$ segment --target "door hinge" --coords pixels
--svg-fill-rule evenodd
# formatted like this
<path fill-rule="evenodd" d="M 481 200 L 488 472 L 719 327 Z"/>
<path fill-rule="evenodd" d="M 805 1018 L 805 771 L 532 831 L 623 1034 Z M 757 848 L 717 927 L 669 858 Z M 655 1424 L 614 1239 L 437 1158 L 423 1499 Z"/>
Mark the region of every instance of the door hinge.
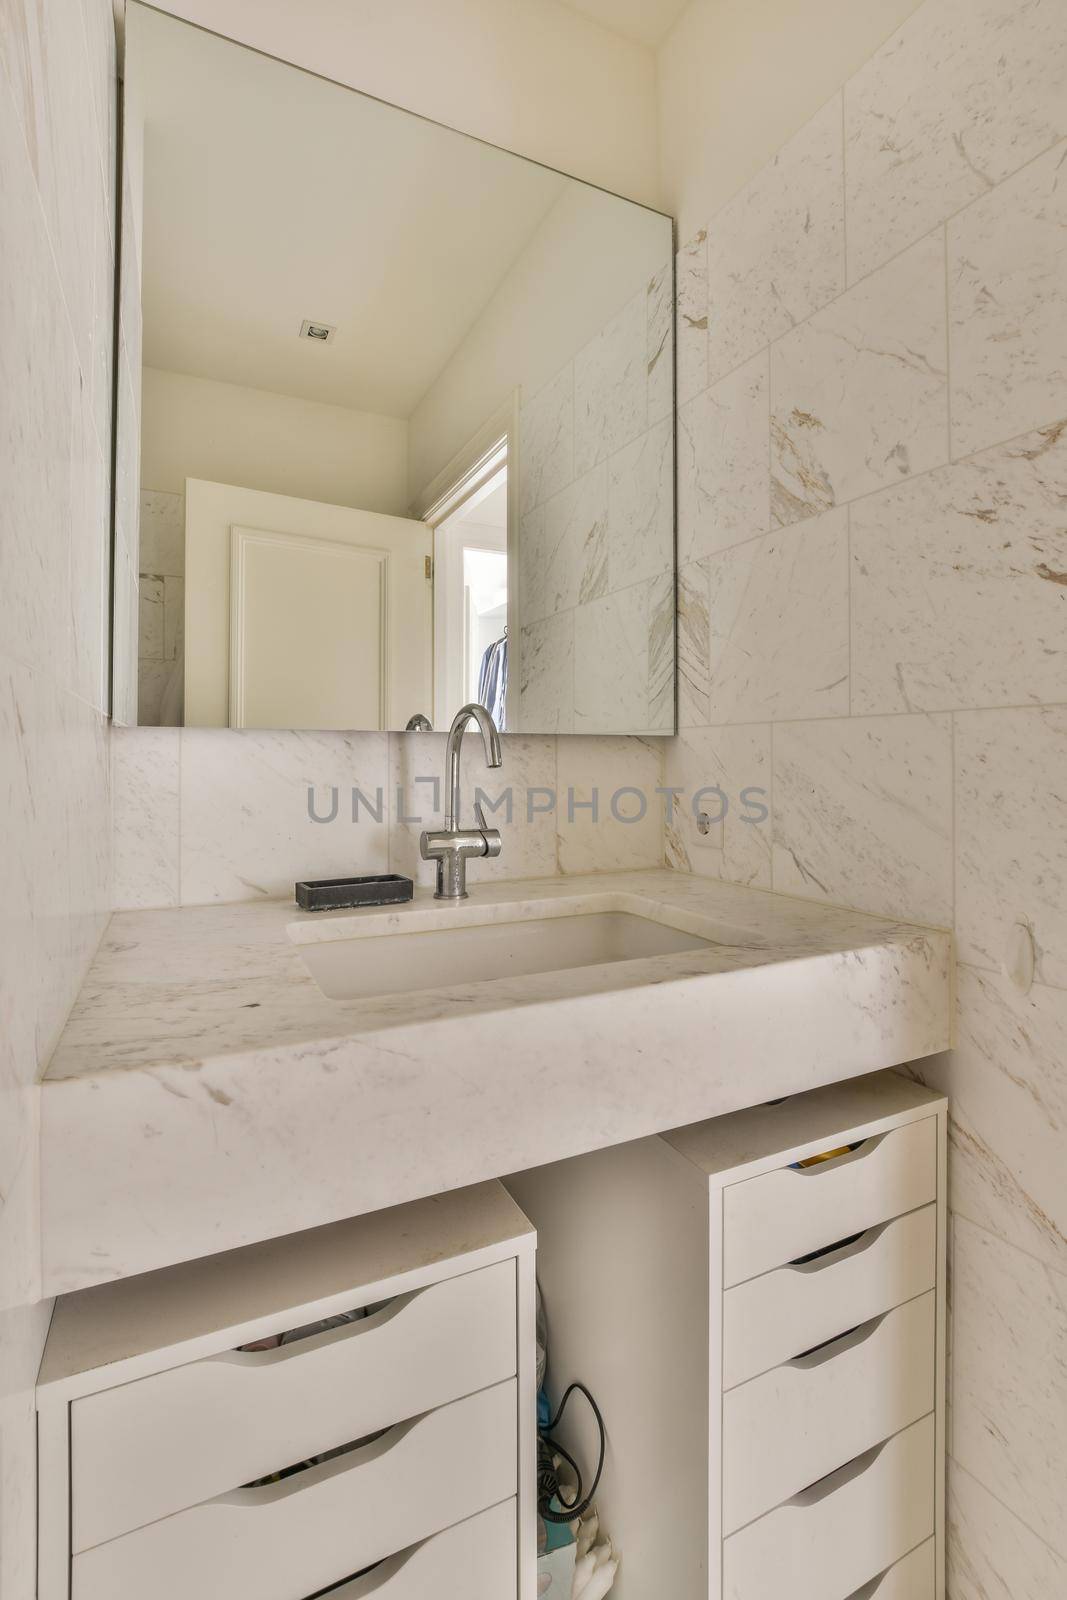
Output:
<path fill-rule="evenodd" d="M 425 577 L 428 581 L 433 579 L 433 557 L 430 555 L 425 555 Z"/>

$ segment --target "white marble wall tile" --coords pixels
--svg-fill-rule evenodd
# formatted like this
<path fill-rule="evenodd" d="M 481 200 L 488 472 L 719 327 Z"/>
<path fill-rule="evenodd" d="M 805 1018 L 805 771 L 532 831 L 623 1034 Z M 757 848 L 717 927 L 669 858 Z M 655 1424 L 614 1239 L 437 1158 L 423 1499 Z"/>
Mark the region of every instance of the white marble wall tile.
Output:
<path fill-rule="evenodd" d="M 538 621 L 551 613 L 546 587 L 549 574 L 549 563 L 544 534 L 545 512 L 542 504 L 521 515 L 519 522 L 517 574 L 510 575 L 512 587 L 515 591 L 516 614 L 523 626 Z"/>
<path fill-rule="evenodd" d="M 63 682 L 70 681 L 73 659 L 69 610 L 71 483 L 70 463 L 74 358 L 71 337 L 30 166 L 7 83 L 0 74 L 0 214 L 4 219 L 0 259 L 0 347 L 3 363 L 0 386 L 0 632 L 6 654 L 51 671 Z"/>
<path fill-rule="evenodd" d="M 677 598 L 678 700 L 679 727 L 703 726 L 709 722 L 710 701 L 709 570 L 706 561 L 687 564 L 679 569 Z"/>
<path fill-rule="evenodd" d="M 1034 932 L 1037 980 L 1067 989 L 1067 731 L 1067 707 L 972 712 L 956 717 L 956 929 L 961 958 L 986 968 L 998 968 L 1014 920 L 1025 920 Z"/>
<path fill-rule="evenodd" d="M 959 1216 L 954 1221 L 953 1330 L 953 1454 L 955 1460 L 1062 1557 L 1067 1555 L 1067 1532 L 1063 1516 L 1063 1442 L 1067 1434 L 1067 1278 Z"/>
<path fill-rule="evenodd" d="M 574 611 L 574 733 L 630 733 L 647 731 L 649 716 L 649 583 L 614 592 Z"/>
<path fill-rule="evenodd" d="M 547 615 L 597 598 L 607 591 L 609 579 L 608 510 L 608 472 L 606 463 L 600 463 L 544 504 L 543 547 L 546 568 L 543 581 Z"/>
<path fill-rule="evenodd" d="M 69 582 L 72 667 L 70 686 L 75 694 L 103 713 L 108 709 L 107 658 L 108 654 L 110 537 L 109 462 L 98 439 L 92 390 L 75 368 L 72 418 L 70 564 Z"/>
<path fill-rule="evenodd" d="M 583 473 L 637 438 L 648 426 L 647 385 L 647 317 L 646 296 L 643 289 L 612 319 L 574 359 L 574 472 Z"/>
<path fill-rule="evenodd" d="M 140 574 L 138 590 L 138 651 L 139 659 L 162 661 L 164 657 L 163 579 Z"/>
<path fill-rule="evenodd" d="M 773 782 L 774 804 L 773 878 L 775 891 L 946 927 L 952 919 L 951 811 L 952 807 L 951 719 L 947 716 L 902 716 L 881 718 L 847 718 L 777 725 L 774 731 Z"/>
<path fill-rule="evenodd" d="M 679 409 L 678 423 L 678 541 L 680 562 L 692 561 L 770 529 L 768 357 L 766 351 Z"/>
<path fill-rule="evenodd" d="M 185 570 L 185 495 L 142 488 L 140 496 L 140 522 L 139 531 L 140 571 L 154 575 L 182 577 Z"/>
<path fill-rule="evenodd" d="M 164 697 L 174 673 L 174 662 L 141 658 L 138 662 L 137 679 L 137 707 L 136 726 L 144 728 L 154 728 L 163 724 L 163 707 Z"/>
<path fill-rule="evenodd" d="M 1062 511 L 1067 490 L 1067 426 L 1029 435 L 867 499 L 852 507 L 852 635 L 853 709 L 864 712 L 959 708 L 1067 700 L 1067 532 Z"/>
<path fill-rule="evenodd" d="M 925 239 L 776 343 L 771 352 L 772 504 L 775 523 L 786 525 L 943 463 L 948 457 L 944 260 L 944 239 L 940 233 Z"/>
<path fill-rule="evenodd" d="M 667 262 L 649 282 L 646 303 L 647 329 L 646 358 L 648 421 L 650 427 L 658 422 L 670 419 L 674 403 L 674 275 L 672 262 Z"/>
<path fill-rule="evenodd" d="M 179 903 L 180 783 L 180 729 L 144 727 L 114 730 L 111 743 L 113 813 L 112 832 L 114 863 L 113 904 L 116 910 L 174 906 Z"/>
<path fill-rule="evenodd" d="M 184 579 L 171 577 L 163 579 L 164 597 L 164 644 L 163 657 L 167 662 L 174 663 L 182 653 L 184 646 Z"/>
<path fill-rule="evenodd" d="M 684 730 L 665 746 L 663 786 L 679 789 L 664 827 L 667 865 L 702 876 L 765 889 L 771 888 L 771 729 L 765 725 Z M 702 834 L 695 818 L 702 811 L 710 819 L 709 831 Z"/>
<path fill-rule="evenodd" d="M 614 589 L 671 571 L 674 558 L 674 457 L 672 424 L 670 418 L 654 426 L 609 460 L 608 467 L 608 512 L 607 551 L 610 588 Z"/>
<path fill-rule="evenodd" d="M 258 731 L 182 730 L 180 785 L 181 823 L 180 895 L 183 905 L 292 895 L 296 880 L 388 870 L 388 735 Z M 366 805 L 359 808 L 359 821 L 353 822 L 352 787 L 358 787 L 376 809 L 381 790 L 381 821 L 375 821 Z M 307 791 L 314 785 L 317 815 L 330 816 L 332 789 L 338 791 L 338 810 L 333 822 L 314 822 L 309 816 Z"/>
<path fill-rule="evenodd" d="M 1003 975 L 960 965 L 958 980 L 958 1037 L 955 1051 L 918 1065 L 922 1080 L 948 1094 L 951 1106 L 949 1185 L 951 1209 L 1063 1272 L 1067 1272 L 1067 1185 L 1064 1181 L 1063 1133 L 1067 1123 L 1067 1076 L 1063 1071 L 1063 1041 L 1067 1034 L 1067 992 L 1038 984 L 1025 996 Z"/>
<path fill-rule="evenodd" d="M 677 599 L 674 572 L 670 571 L 648 581 L 648 712 L 647 731 L 651 733 L 673 733 L 676 726 Z"/>
<path fill-rule="evenodd" d="M 705 389 L 708 383 L 708 331 L 707 234 L 703 228 L 681 247 L 676 260 L 677 286 L 677 399 L 680 406 Z"/>
<path fill-rule="evenodd" d="M 849 278 L 852 283 L 1021 167 L 1067 132 L 1064 85 L 1067 80 L 1067 23 L 1060 0 L 927 0 L 845 86 Z"/>
<path fill-rule="evenodd" d="M 708 378 L 714 383 L 833 299 L 845 286 L 843 145 L 841 100 L 839 94 L 817 113 L 715 218 L 708 229 Z"/>
<path fill-rule="evenodd" d="M 575 611 L 571 610 L 522 627 L 519 680 L 519 721 L 524 730 L 548 733 L 571 732 L 574 726 L 574 677 Z"/>
<path fill-rule="evenodd" d="M 755 539 L 712 557 L 709 562 L 709 721 L 721 723 L 849 715 L 848 508 L 837 508 L 794 528 Z"/>
<path fill-rule="evenodd" d="M 536 394 L 523 402 L 520 413 L 520 508 L 524 514 L 567 485 L 574 475 L 574 367 L 569 364 Z"/>
<path fill-rule="evenodd" d="M 954 1600 L 1046 1600 L 1067 1593 L 1067 1559 L 1059 1556 L 955 1461 L 949 1463 L 948 1500 L 948 1592 Z"/>
<path fill-rule="evenodd" d="M 948 226 L 948 255 L 953 452 L 965 455 L 1067 417 L 1067 143 L 1060 144 L 956 217 Z"/>
<path fill-rule="evenodd" d="M 461 821 L 472 824 L 475 800 L 481 802 L 489 825 L 502 833 L 502 849 L 499 858 L 469 861 L 470 882 L 547 876 L 556 872 L 556 812 L 550 801 L 556 789 L 556 743 L 551 737 L 501 736 L 503 766 L 487 770 L 481 738 L 473 724 L 464 737 L 461 760 Z M 389 736 L 390 869 L 431 887 L 435 881 L 435 865 L 420 858 L 419 839 L 422 830 L 442 825 L 448 800 L 444 785 L 446 737 L 442 734 L 393 734 Z"/>
<path fill-rule="evenodd" d="M 560 872 L 572 874 L 656 866 L 663 862 L 663 818 L 660 794 L 656 792 L 661 777 L 661 751 L 658 743 L 632 738 L 596 738 L 566 737 L 557 741 L 558 798 L 556 828 Z M 622 792 L 637 789 L 637 794 Z"/>

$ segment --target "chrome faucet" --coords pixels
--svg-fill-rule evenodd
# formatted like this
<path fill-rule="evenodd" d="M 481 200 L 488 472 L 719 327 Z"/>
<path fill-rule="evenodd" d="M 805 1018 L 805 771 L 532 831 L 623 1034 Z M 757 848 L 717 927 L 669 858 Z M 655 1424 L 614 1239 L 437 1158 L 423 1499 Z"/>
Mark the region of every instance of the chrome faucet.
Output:
<path fill-rule="evenodd" d="M 421 858 L 436 861 L 436 898 L 449 900 L 467 898 L 466 879 L 467 860 L 472 857 L 497 857 L 501 854 L 502 840 L 498 830 L 488 828 L 482 807 L 475 804 L 476 828 L 460 829 L 458 819 L 460 800 L 460 758 L 463 735 L 469 722 L 475 721 L 481 731 L 487 767 L 497 768 L 503 765 L 498 732 L 492 717 L 483 705 L 471 702 L 458 712 L 448 734 L 446 750 L 446 781 L 448 785 L 449 801 L 443 828 L 423 832 L 420 839 Z"/>

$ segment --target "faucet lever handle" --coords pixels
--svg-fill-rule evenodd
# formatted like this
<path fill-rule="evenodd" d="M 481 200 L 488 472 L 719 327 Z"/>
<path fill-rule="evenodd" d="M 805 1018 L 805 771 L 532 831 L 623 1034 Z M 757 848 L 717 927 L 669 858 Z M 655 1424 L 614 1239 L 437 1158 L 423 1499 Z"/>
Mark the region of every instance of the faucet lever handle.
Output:
<path fill-rule="evenodd" d="M 481 803 L 475 803 L 475 812 L 478 828 L 482 835 L 485 842 L 485 855 L 493 859 L 501 854 L 502 842 L 499 830 L 488 827 Z"/>

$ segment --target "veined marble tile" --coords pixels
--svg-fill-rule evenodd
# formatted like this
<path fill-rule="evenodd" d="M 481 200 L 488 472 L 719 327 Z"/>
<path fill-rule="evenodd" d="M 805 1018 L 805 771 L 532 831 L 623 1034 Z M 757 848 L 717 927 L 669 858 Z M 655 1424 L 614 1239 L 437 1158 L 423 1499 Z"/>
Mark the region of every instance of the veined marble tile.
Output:
<path fill-rule="evenodd" d="M 952 923 L 952 730 L 949 716 L 900 716 L 880 718 L 842 718 L 775 726 L 773 755 L 774 803 L 773 879 L 777 891 L 944 927 Z"/>
<path fill-rule="evenodd" d="M 679 561 L 692 561 L 770 529 L 768 359 L 766 351 L 679 409 L 678 423 Z"/>
<path fill-rule="evenodd" d="M 954 1221 L 953 1327 L 954 1331 L 953 1415 L 954 1459 L 1061 1556 L 1067 1555 L 1063 1508 L 1063 1453 L 1067 1427 L 1067 1278 L 959 1216 Z"/>
<path fill-rule="evenodd" d="M 181 735 L 181 898 L 183 905 L 292 895 L 297 880 L 388 870 L 388 735 L 376 733 L 323 733 L 184 729 Z M 332 821 L 315 822 L 309 814 L 308 787 L 313 787 L 316 816 L 329 818 L 333 789 L 337 791 L 337 813 Z M 353 821 L 352 788 L 359 788 L 366 800 Z"/>
<path fill-rule="evenodd" d="M 1061 143 L 948 223 L 951 394 L 953 450 L 956 455 L 968 454 L 1032 429 L 1062 420 L 1067 414 L 1067 143 Z M 1067 101 L 1063 88 L 1067 77 L 1061 76 L 1060 101 Z"/>
<path fill-rule="evenodd" d="M 174 674 L 175 664 L 161 659 L 155 660 L 141 658 L 137 664 L 136 701 L 136 726 L 143 728 L 156 728 L 164 724 L 163 711 L 164 696 Z M 117 726 L 132 726 L 134 723 L 116 723 Z"/>
<path fill-rule="evenodd" d="M 648 283 L 646 302 L 646 326 L 647 330 L 646 357 L 648 420 L 650 426 L 672 416 L 674 401 L 674 280 L 673 263 L 668 261 Z"/>
<path fill-rule="evenodd" d="M 1063 1272 L 1067 1271 L 1067 1185 L 1064 1180 L 1063 1140 L 1067 1122 L 1067 1080 L 1062 1069 L 1064 1039 L 1067 1035 L 1067 992 L 1037 984 L 1028 995 L 1021 995 L 1004 975 L 960 965 L 958 976 L 958 1034 L 956 1050 L 917 1067 L 923 1081 L 947 1094 L 951 1104 L 949 1198 L 951 1209 Z"/>
<path fill-rule="evenodd" d="M 663 787 L 678 789 L 665 825 L 667 863 L 676 869 L 729 882 L 766 889 L 771 888 L 771 729 L 768 725 L 685 729 L 665 746 Z M 709 831 L 702 834 L 695 818 L 701 811 L 710 819 Z"/>
<path fill-rule="evenodd" d="M 1067 425 L 1061 425 L 943 468 L 851 507 L 853 710 L 865 712 L 962 708 L 1067 700 L 1067 528 L 1062 510 L 1067 496 Z"/>
<path fill-rule="evenodd" d="M 849 278 L 852 283 L 1048 148 L 1067 132 L 1064 84 L 1067 80 L 1067 23 L 1060 0 L 927 0 L 845 86 Z"/>
<path fill-rule="evenodd" d="M 776 343 L 771 352 L 772 509 L 776 524 L 787 525 L 944 462 L 948 457 L 944 271 L 944 241 L 940 234 L 925 239 Z"/>
<path fill-rule="evenodd" d="M 956 929 L 961 959 L 986 968 L 999 968 L 1012 924 L 1019 918 L 1031 926 L 1036 947 L 1036 980 L 1067 989 L 1067 750 L 1067 707 L 980 711 L 956 716 Z"/>
<path fill-rule="evenodd" d="M 66 684 L 71 679 L 73 656 L 70 608 L 71 446 L 75 353 L 30 165 L 6 80 L 0 72 L 0 214 L 4 219 L 0 251 L 0 462 L 0 636 L 8 656 L 39 666 Z"/>
<path fill-rule="evenodd" d="M 955 1461 L 948 1462 L 948 1591 L 955 1600 L 1045 1600 L 1067 1593 L 1067 1559 L 1059 1556 Z"/>
<path fill-rule="evenodd" d="M 574 724 L 574 659 L 575 611 L 568 611 L 522 627 L 520 635 L 519 689 L 519 718 L 521 730 L 530 733 L 572 732 Z"/>
<path fill-rule="evenodd" d="M 676 264 L 677 280 L 677 399 L 680 406 L 705 389 L 708 383 L 708 320 L 707 233 L 702 228 L 678 252 Z"/>
<path fill-rule="evenodd" d="M 608 462 L 608 563 L 611 589 L 667 573 L 674 563 L 674 457 L 672 424 L 670 418 L 655 425 Z"/>
<path fill-rule="evenodd" d="M 648 582 L 648 732 L 660 734 L 674 733 L 676 725 L 677 612 L 675 574 L 669 571 Z"/>
<path fill-rule="evenodd" d="M 142 727 L 113 730 L 111 746 L 113 811 L 112 832 L 114 867 L 113 904 L 116 909 L 137 909 L 179 905 L 180 783 L 179 775 L 181 731 L 176 728 Z"/>
<path fill-rule="evenodd" d="M 709 722 L 710 652 L 709 619 L 709 562 L 693 562 L 680 568 L 678 576 L 678 714 L 680 727 L 703 726 Z"/>
<path fill-rule="evenodd" d="M 520 516 L 519 529 L 517 567 L 517 584 L 512 576 L 510 587 L 516 590 L 516 613 L 522 625 L 528 625 L 552 613 L 547 594 L 549 563 L 544 534 L 545 512 L 542 504 Z"/>
<path fill-rule="evenodd" d="M 647 731 L 649 719 L 649 582 L 611 593 L 574 611 L 574 733 L 631 733 Z"/>
<path fill-rule="evenodd" d="M 574 374 L 572 364 L 568 365 L 531 398 L 523 402 L 520 414 L 520 507 L 523 515 L 569 484 L 574 474 Z"/>
<path fill-rule="evenodd" d="M 502 852 L 496 859 L 477 859 L 468 863 L 471 881 L 536 877 L 556 872 L 556 813 L 548 807 L 548 796 L 556 790 L 556 747 L 554 738 L 501 735 L 503 766 L 487 770 L 480 734 L 472 724 L 464 738 L 461 756 L 461 821 L 472 822 L 475 800 L 481 802 L 489 825 L 502 833 Z M 435 883 L 435 864 L 421 860 L 419 842 L 421 831 L 442 825 L 449 800 L 444 785 L 446 735 L 397 733 L 389 735 L 389 868 L 429 887 Z"/>
<path fill-rule="evenodd" d="M 585 737 L 571 736 L 558 740 L 558 798 L 555 824 L 560 872 L 571 874 L 659 866 L 663 860 L 663 816 L 659 788 L 661 756 L 658 744 L 634 738 Z"/>
<path fill-rule="evenodd" d="M 185 576 L 185 495 L 142 488 L 140 495 L 140 518 L 139 537 L 140 563 L 142 571 L 163 576 Z"/>
<path fill-rule="evenodd" d="M 840 294 L 845 285 L 843 144 L 841 102 L 839 94 L 816 114 L 719 213 L 708 228 L 708 378 L 715 382 Z"/>
<path fill-rule="evenodd" d="M 163 579 L 140 574 L 138 591 L 139 611 L 138 646 L 138 658 L 159 661 L 164 659 Z"/>
<path fill-rule="evenodd" d="M 92 411 L 93 394 L 76 367 L 74 381 L 71 451 L 70 605 L 72 660 L 71 689 L 101 713 L 108 709 L 107 676 L 110 544 L 109 469 L 99 442 Z"/>
<path fill-rule="evenodd" d="M 184 646 L 184 578 L 168 577 L 163 579 L 164 641 L 163 657 L 167 662 L 174 663 L 182 653 Z"/>
<path fill-rule="evenodd" d="M 642 434 L 648 425 L 647 386 L 647 315 L 645 291 L 640 291 L 574 359 L 574 472 L 582 474 Z"/>
<path fill-rule="evenodd" d="M 849 715 L 848 510 L 840 507 L 792 529 L 769 534 L 718 554 L 709 560 L 710 722 L 722 723 Z"/>
<path fill-rule="evenodd" d="M 545 584 L 548 613 L 554 613 L 597 598 L 607 590 L 609 577 L 608 504 L 608 472 L 606 463 L 602 463 L 584 474 L 565 489 L 544 503 L 544 548 L 547 566 Z"/>

